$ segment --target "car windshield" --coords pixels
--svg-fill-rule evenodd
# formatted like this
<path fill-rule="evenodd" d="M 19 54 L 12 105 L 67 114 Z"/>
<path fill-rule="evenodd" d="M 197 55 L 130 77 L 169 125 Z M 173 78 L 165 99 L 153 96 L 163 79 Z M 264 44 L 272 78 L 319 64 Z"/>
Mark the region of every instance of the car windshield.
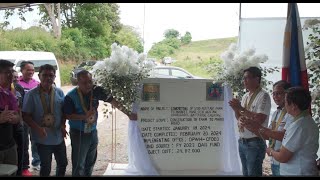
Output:
<path fill-rule="evenodd" d="M 35 64 L 34 65 L 35 72 L 39 72 L 40 65 L 41 66 L 45 64 L 49 64 L 53 66 L 56 71 L 57 69 L 57 65 L 55 60 L 27 60 L 30 61 Z M 16 65 L 16 67 L 20 67 L 21 66 L 21 62 L 22 62 L 24 61 L 19 61 Z"/>
<path fill-rule="evenodd" d="M 153 69 L 153 73 L 155 76 L 160 75 L 169 76 L 177 78 L 194 78 L 194 76 L 186 71 L 182 69 L 174 67 L 173 67 L 167 66 L 169 67 L 156 67 Z"/>
<path fill-rule="evenodd" d="M 191 75 L 181 70 L 176 69 L 172 69 L 171 72 L 172 72 L 172 76 L 180 77 L 187 78 L 193 77 Z"/>

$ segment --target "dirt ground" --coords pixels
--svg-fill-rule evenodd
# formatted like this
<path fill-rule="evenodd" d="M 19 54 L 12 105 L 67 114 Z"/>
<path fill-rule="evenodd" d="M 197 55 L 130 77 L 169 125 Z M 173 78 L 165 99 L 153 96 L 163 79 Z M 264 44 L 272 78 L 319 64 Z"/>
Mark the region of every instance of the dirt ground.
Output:
<path fill-rule="evenodd" d="M 109 117 L 104 117 L 103 113 L 102 113 L 105 108 L 109 109 L 109 113 L 111 109 L 110 103 L 106 106 L 100 101 L 99 111 L 98 128 L 98 137 L 99 139 L 97 160 L 93 172 L 93 176 L 102 176 L 105 172 L 109 163 L 128 163 L 127 147 L 128 129 L 129 118 L 121 112 L 117 110 L 113 115 L 113 119 L 111 114 L 107 113 Z M 71 145 L 67 142 L 67 152 L 68 164 L 66 172 L 66 176 L 71 176 L 72 171 L 71 154 Z M 263 164 L 263 175 L 267 176 L 271 175 L 270 162 L 267 156 L 266 157 Z M 54 176 L 56 164 L 54 158 L 53 159 L 51 175 Z M 39 176 L 39 171 L 32 170 L 32 175 Z M 71 86 L 69 87 L 63 87 L 62 89 L 66 92 L 72 88 Z"/>

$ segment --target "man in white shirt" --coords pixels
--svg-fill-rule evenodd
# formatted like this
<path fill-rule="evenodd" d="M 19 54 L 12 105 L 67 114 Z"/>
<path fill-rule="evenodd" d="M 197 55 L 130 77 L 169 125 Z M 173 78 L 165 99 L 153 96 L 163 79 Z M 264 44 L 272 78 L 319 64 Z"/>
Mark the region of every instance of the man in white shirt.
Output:
<path fill-rule="evenodd" d="M 241 104 L 238 99 L 234 98 L 229 102 L 229 104 L 235 112 L 236 119 L 238 120 L 239 134 L 239 152 L 242 165 L 243 176 L 262 176 L 262 166 L 263 160 L 265 156 L 266 146 L 264 139 L 263 139 L 252 132 L 245 128 L 243 123 L 246 121 L 254 121 L 260 124 L 265 127 L 267 127 L 271 106 L 271 100 L 269 94 L 265 90 L 261 88 L 260 84 L 261 80 L 261 70 L 257 67 L 251 67 L 244 70 L 243 80 L 245 88 L 249 91 L 242 97 Z"/>
<path fill-rule="evenodd" d="M 249 130 L 254 133 L 258 136 L 260 136 L 269 141 L 269 147 L 275 151 L 279 151 L 281 146 L 281 142 L 284 136 L 286 130 L 288 126 L 292 122 L 293 118 L 291 115 L 289 115 L 284 107 L 285 105 L 285 91 L 290 88 L 290 84 L 283 80 L 281 80 L 274 83 L 273 88 L 272 96 L 274 101 L 277 106 L 278 104 L 277 110 L 272 114 L 271 121 L 268 128 L 264 127 L 258 123 L 251 121 L 247 122 L 244 126 Z M 280 163 L 271 156 L 270 158 L 271 164 L 272 176 L 280 176 Z"/>
<path fill-rule="evenodd" d="M 288 127 L 283 138 L 282 145 L 278 152 L 270 148 L 267 148 L 267 154 L 274 157 L 274 159 L 280 162 L 280 176 L 297 175 L 302 175 L 317 176 L 318 172 L 316 164 L 317 155 L 317 151 L 319 146 L 319 131 L 318 127 L 315 122 L 312 118 L 310 114 L 308 109 L 311 103 L 311 99 L 310 92 L 306 90 L 301 87 L 294 87 L 289 89 L 286 95 L 285 102 L 285 106 L 287 113 L 293 116 L 294 118 L 292 122 Z"/>

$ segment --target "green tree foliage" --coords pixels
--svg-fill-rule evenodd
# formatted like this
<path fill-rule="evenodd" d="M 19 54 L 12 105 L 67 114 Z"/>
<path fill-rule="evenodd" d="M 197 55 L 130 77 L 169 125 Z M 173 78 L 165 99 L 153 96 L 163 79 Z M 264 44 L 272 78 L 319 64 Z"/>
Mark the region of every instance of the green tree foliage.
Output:
<path fill-rule="evenodd" d="M 179 38 L 180 36 L 180 34 L 177 30 L 173 29 L 167 29 L 164 33 L 164 37 L 167 38 Z"/>
<path fill-rule="evenodd" d="M 72 35 L 71 40 L 75 41 L 75 46 L 78 47 L 83 45 L 87 48 L 91 49 L 90 55 L 94 59 L 99 59 L 104 58 L 110 55 L 110 48 L 111 44 L 116 40 L 116 34 L 121 30 L 122 26 L 120 22 L 119 11 L 119 6 L 114 3 L 61 3 L 61 11 L 63 31 L 73 28 L 75 28 L 67 33 L 61 32 L 66 35 L 63 36 L 65 40 L 67 38 L 64 36 Z M 47 26 L 49 25 L 49 17 L 47 12 L 43 6 L 40 9 L 40 14 L 42 14 L 41 23 Z M 75 31 L 74 29 L 78 29 L 80 31 Z M 81 33 L 81 35 L 76 33 Z M 82 38 L 78 38 L 81 36 Z"/>
<path fill-rule="evenodd" d="M 116 33 L 121 29 L 121 25 L 119 15 L 119 6 L 114 3 L 60 3 L 61 12 L 62 20 L 62 26 L 65 28 L 73 28 L 77 27 L 81 29 L 87 25 L 82 25 L 82 21 L 91 21 L 96 19 L 91 17 L 99 18 L 103 21 L 107 20 L 109 24 L 112 28 L 115 33 Z M 49 27 L 50 23 L 50 19 L 48 13 L 43 5 L 39 5 L 40 11 L 40 15 L 42 15 L 41 23 Z M 84 14 L 91 15 L 83 19 Z"/>
<path fill-rule="evenodd" d="M 125 25 L 117 34 L 116 37 L 116 41 L 118 44 L 127 46 L 136 50 L 137 52 L 142 53 L 144 49 L 143 50 L 142 39 L 139 34 L 133 27 Z"/>
<path fill-rule="evenodd" d="M 179 39 L 175 38 L 167 38 L 163 40 L 162 43 L 167 45 L 168 46 L 169 46 L 175 49 L 179 49 L 181 45 L 181 41 Z"/>
<path fill-rule="evenodd" d="M 173 54 L 175 49 L 173 47 L 169 46 L 166 44 L 162 42 L 157 42 L 159 43 L 154 44 L 148 53 L 148 56 L 153 57 L 160 59 L 161 59 L 166 56 Z"/>
<path fill-rule="evenodd" d="M 315 19 L 310 22 L 312 31 L 308 38 L 306 52 L 306 57 L 308 70 L 309 84 L 309 88 L 312 93 L 312 106 L 311 104 L 312 113 L 314 120 L 318 123 L 320 123 L 320 38 L 319 40 L 320 34 L 320 21 Z"/>
<path fill-rule="evenodd" d="M 107 3 L 84 3 L 76 6 L 75 10 L 76 18 L 76 22 L 73 26 L 81 29 L 88 38 L 87 41 L 87 47 L 92 47 L 91 55 L 96 59 L 100 59 L 109 56 L 111 52 L 110 49 L 111 44 L 115 41 L 116 35 L 122 27 L 120 23 L 119 11 L 119 7 L 117 4 Z"/>
<path fill-rule="evenodd" d="M 60 7 L 61 11 L 60 11 L 62 18 L 61 23 L 62 27 L 72 28 L 74 23 L 75 23 L 75 8 L 78 3 L 60 3 Z M 44 6 L 45 5 L 39 5 L 39 15 L 41 15 L 40 23 L 48 27 L 52 26 L 51 25 L 50 18 L 47 11 Z M 58 11 L 57 13 L 56 8 L 54 14 L 57 16 Z"/>
<path fill-rule="evenodd" d="M 38 27 L 33 26 L 25 30 L 18 28 L 12 30 L 4 31 L 1 35 L 0 37 L 2 46 L 1 46 L 0 50 L 27 50 L 48 51 L 56 51 L 57 43 L 53 36 L 51 35 L 43 29 Z"/>
<path fill-rule="evenodd" d="M 60 3 L 60 11 L 53 9 L 55 17 L 58 17 L 59 13 L 60 12 L 62 28 L 61 35 L 61 39 L 54 40 L 53 34 L 40 27 L 33 27 L 27 30 L 18 29 L 10 30 L 5 29 L 7 25 L 5 22 L 1 22 L 0 27 L 0 36 L 1 40 L 0 47 L 1 50 L 24 50 L 49 51 L 54 52 L 58 59 L 69 61 L 78 61 L 94 59 L 102 59 L 110 56 L 111 50 L 111 44 L 115 41 L 133 48 L 139 52 L 143 52 L 143 47 L 141 38 L 137 32 L 131 27 L 121 27 L 124 26 L 120 23 L 119 10 L 119 5 L 115 3 Z M 40 11 L 39 14 L 41 18 L 40 23 L 51 30 L 52 26 L 48 11 L 43 4 L 38 6 Z M 6 19 L 18 12 L 19 17 L 23 20 L 25 20 L 25 13 L 32 10 L 32 9 L 24 7 L 16 10 L 18 11 L 10 10 L 6 11 Z"/>
<path fill-rule="evenodd" d="M 22 21 L 26 21 L 25 16 L 24 18 L 24 14 L 27 12 L 29 12 L 33 11 L 33 8 L 29 7 L 21 7 L 19 8 L 15 8 L 7 9 L 4 11 L 5 15 L 4 13 L 4 18 L 5 20 L 3 24 L 5 28 L 6 27 L 11 23 L 8 20 L 11 16 L 15 14 L 16 11 L 19 17 Z"/>
<path fill-rule="evenodd" d="M 149 56 L 160 58 L 160 59 L 167 56 L 174 54 L 175 50 L 178 50 L 181 46 L 182 45 L 188 44 L 190 43 L 192 38 L 190 32 L 186 32 L 184 36 L 179 39 L 180 35 L 180 34 L 177 30 L 171 29 L 169 29 L 165 31 L 164 35 L 165 39 L 157 43 L 152 46 L 148 53 Z"/>
<path fill-rule="evenodd" d="M 75 47 L 81 47 L 85 45 L 85 41 L 86 37 L 83 34 L 82 30 L 81 30 L 77 28 L 67 28 L 69 29 L 65 29 L 62 34 L 62 39 L 72 39 L 70 40 L 74 41 Z"/>
<path fill-rule="evenodd" d="M 191 33 L 187 31 L 184 36 L 181 37 L 181 42 L 183 45 L 188 44 L 191 42 L 192 38 Z"/>
<path fill-rule="evenodd" d="M 93 38 L 88 39 L 86 46 L 88 47 L 92 47 L 90 49 L 90 55 L 91 59 L 102 59 L 110 56 L 111 54 L 111 47 L 110 42 L 106 43 L 105 40 L 106 40 L 105 38 L 100 36 L 101 37 Z"/>
<path fill-rule="evenodd" d="M 62 39 L 62 40 L 58 42 L 59 51 L 59 55 L 60 57 L 63 53 L 64 55 L 62 57 L 63 60 L 67 60 L 72 58 L 76 53 L 75 51 L 76 47 L 75 49 L 75 44 L 73 40 L 66 38 L 68 39 Z"/>
<path fill-rule="evenodd" d="M 58 39 L 60 39 L 61 35 L 61 20 L 59 12 L 60 12 L 60 3 L 44 3 L 40 5 L 40 13 L 41 15 L 41 10 L 47 14 L 47 17 L 46 17 L 48 21 L 44 23 L 46 26 L 52 29 L 54 37 Z M 25 13 L 33 11 L 33 8 L 25 6 L 26 7 L 7 9 L 5 11 L 5 16 L 6 22 L 5 20 L 4 25 L 5 27 L 9 25 L 8 18 L 16 13 L 17 13 L 20 19 L 24 21 L 26 21 L 25 17 Z"/>
<path fill-rule="evenodd" d="M 159 42 L 154 44 L 149 51 L 148 54 L 151 57 L 155 57 L 161 59 L 164 57 L 174 54 L 175 50 L 180 48 L 181 44 L 181 41 L 177 38 L 179 38 L 180 34 L 177 30 L 171 29 L 169 29 L 165 31 L 164 35 L 165 39 Z"/>

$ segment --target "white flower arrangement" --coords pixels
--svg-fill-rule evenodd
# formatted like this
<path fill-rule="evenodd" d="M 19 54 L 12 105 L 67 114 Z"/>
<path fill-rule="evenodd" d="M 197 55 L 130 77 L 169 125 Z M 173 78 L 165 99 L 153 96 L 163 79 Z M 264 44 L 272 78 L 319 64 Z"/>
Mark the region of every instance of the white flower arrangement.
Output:
<path fill-rule="evenodd" d="M 93 67 L 93 76 L 95 80 L 96 84 L 106 89 L 110 90 L 113 97 L 125 108 L 124 111 L 130 114 L 132 110 L 132 103 L 139 99 L 139 90 L 138 90 L 141 80 L 148 77 L 150 72 L 153 68 L 153 64 L 145 61 L 146 59 L 146 55 L 142 53 L 140 54 L 136 51 L 126 46 L 120 46 L 114 43 L 110 46 L 112 51 L 110 57 L 105 59 L 101 62 L 96 63 Z"/>
<path fill-rule="evenodd" d="M 319 26 L 320 24 L 320 20 L 316 19 L 308 19 L 306 20 L 305 20 L 304 24 L 303 29 L 306 29 L 311 28 L 315 26 Z"/>
<path fill-rule="evenodd" d="M 311 95 L 312 99 L 311 107 L 313 118 L 319 125 L 320 123 L 320 73 L 319 69 L 320 65 L 320 30 L 319 32 L 320 26 L 320 19 L 309 19 L 305 21 L 303 30 L 306 30 L 310 29 L 311 30 L 307 40 L 305 49 L 306 57 L 306 62 L 308 71 L 309 85 L 309 90 L 311 91 Z"/>
<path fill-rule="evenodd" d="M 270 84 L 270 82 L 265 79 L 266 75 L 271 72 L 276 71 L 275 69 L 270 69 L 262 68 L 260 64 L 265 62 L 269 59 L 266 55 L 262 54 L 256 55 L 255 48 L 253 48 L 246 50 L 241 53 L 240 54 L 236 45 L 236 44 L 232 43 L 227 50 L 221 54 L 221 58 L 223 61 L 223 72 L 214 80 L 221 81 L 225 83 L 229 84 L 232 89 L 235 96 L 242 97 L 245 92 L 244 86 L 242 80 L 244 70 L 252 66 L 255 66 L 261 69 L 262 73 L 262 85 Z"/>

